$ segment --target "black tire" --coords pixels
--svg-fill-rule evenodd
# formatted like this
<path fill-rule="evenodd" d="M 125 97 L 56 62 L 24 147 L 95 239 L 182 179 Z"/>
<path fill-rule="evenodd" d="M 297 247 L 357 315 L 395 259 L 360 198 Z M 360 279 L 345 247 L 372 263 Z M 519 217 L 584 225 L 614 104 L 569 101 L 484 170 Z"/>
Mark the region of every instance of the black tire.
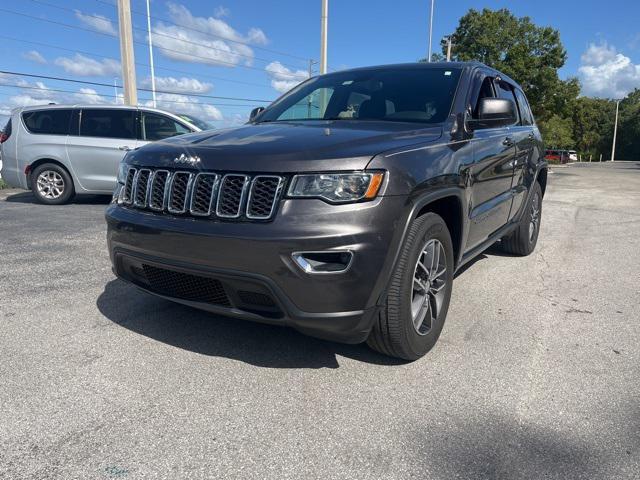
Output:
<path fill-rule="evenodd" d="M 416 219 L 410 227 L 401 249 L 397 264 L 392 274 L 386 298 L 385 306 L 381 308 L 377 319 L 367 341 L 371 348 L 386 355 L 411 361 L 421 358 L 434 346 L 442 330 L 448 309 L 452 288 L 454 263 L 451 236 L 443 219 L 435 213 L 427 213 Z M 418 270 L 418 259 L 424 260 L 423 249 L 430 244 L 435 239 L 443 249 L 438 252 L 444 251 L 445 260 L 440 267 L 446 266 L 446 272 L 442 273 L 440 278 L 444 279 L 444 286 L 440 289 L 443 293 L 435 318 L 430 317 L 430 327 L 420 334 L 414 324 L 412 310 L 412 300 L 416 294 L 414 287 L 414 275 Z M 425 301 L 424 305 L 433 305 L 433 303 Z M 425 322 L 431 310 L 424 316 Z"/>
<path fill-rule="evenodd" d="M 31 173 L 31 188 L 35 198 L 40 203 L 50 205 L 58 205 L 67 203 L 72 199 L 75 193 L 72 179 L 67 170 L 59 165 L 52 163 L 47 163 L 37 166 Z M 51 179 L 43 186 L 38 185 L 41 175 Z"/>
<path fill-rule="evenodd" d="M 502 250 L 508 253 L 520 256 L 526 256 L 532 253 L 536 246 L 540 228 L 542 211 L 542 191 L 539 183 L 535 182 L 531 189 L 527 204 L 517 228 L 509 236 L 505 237 L 501 240 L 501 246 Z M 534 227 L 530 227 L 533 223 Z M 533 228 L 532 232 L 529 228 Z M 534 222 L 534 216 L 536 217 Z"/>

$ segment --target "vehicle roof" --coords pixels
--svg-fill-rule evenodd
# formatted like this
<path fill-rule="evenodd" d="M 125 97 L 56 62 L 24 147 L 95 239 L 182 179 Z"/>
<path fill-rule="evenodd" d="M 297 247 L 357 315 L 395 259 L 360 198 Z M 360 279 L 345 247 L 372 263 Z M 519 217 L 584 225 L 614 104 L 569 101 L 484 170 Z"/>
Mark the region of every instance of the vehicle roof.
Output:
<path fill-rule="evenodd" d="M 87 109 L 85 108 L 100 109 L 121 109 L 125 110 L 132 109 L 142 109 L 144 110 L 173 115 L 177 115 L 176 113 L 166 110 L 145 106 L 116 105 L 114 104 L 44 104 L 42 105 L 38 105 L 21 107 L 21 111 L 26 111 L 46 109 L 59 109 L 80 108 Z"/>
<path fill-rule="evenodd" d="M 360 67 L 334 72 L 326 75 L 333 75 L 350 72 L 378 70 L 389 70 L 393 69 L 404 70 L 417 70 L 437 68 L 464 69 L 470 70 L 481 69 L 487 70 L 521 89 L 519 84 L 507 75 L 481 62 L 475 61 L 457 61 L 455 62 L 420 62 L 380 65 Z"/>

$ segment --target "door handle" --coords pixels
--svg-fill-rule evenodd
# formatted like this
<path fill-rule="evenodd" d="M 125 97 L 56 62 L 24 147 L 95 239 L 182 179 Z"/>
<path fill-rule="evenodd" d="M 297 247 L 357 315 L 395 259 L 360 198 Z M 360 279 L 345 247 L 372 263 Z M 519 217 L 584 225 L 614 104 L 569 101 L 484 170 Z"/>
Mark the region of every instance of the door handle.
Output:
<path fill-rule="evenodd" d="M 509 147 L 514 145 L 514 142 L 512 138 L 511 137 L 507 137 L 503 140 L 502 144 L 505 146 Z"/>
<path fill-rule="evenodd" d="M 129 151 L 132 149 L 129 146 L 125 145 L 126 146 L 121 146 L 117 148 L 120 150 L 125 151 Z"/>

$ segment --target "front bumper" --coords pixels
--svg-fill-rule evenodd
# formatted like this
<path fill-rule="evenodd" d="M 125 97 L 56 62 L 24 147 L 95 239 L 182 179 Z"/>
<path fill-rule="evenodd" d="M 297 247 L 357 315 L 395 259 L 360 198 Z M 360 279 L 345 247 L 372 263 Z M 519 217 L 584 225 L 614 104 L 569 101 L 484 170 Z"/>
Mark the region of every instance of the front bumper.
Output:
<path fill-rule="evenodd" d="M 224 221 L 159 214 L 113 204 L 106 210 L 109 249 L 116 275 L 146 290 L 169 299 L 209 311 L 256 321 L 288 325 L 309 335 L 350 343 L 357 343 L 365 340 L 373 324 L 392 266 L 404 223 L 405 196 L 379 197 L 373 202 L 347 205 L 330 205 L 315 199 L 284 199 L 274 220 L 268 223 Z M 308 274 L 296 265 L 291 256 L 295 251 L 350 250 L 354 255 L 350 268 L 344 272 L 325 274 Z M 185 294 L 178 284 L 185 282 L 197 286 L 197 292 L 213 292 L 222 287 L 223 298 Z M 158 273 L 157 282 L 152 284 L 147 277 L 152 272 Z"/>

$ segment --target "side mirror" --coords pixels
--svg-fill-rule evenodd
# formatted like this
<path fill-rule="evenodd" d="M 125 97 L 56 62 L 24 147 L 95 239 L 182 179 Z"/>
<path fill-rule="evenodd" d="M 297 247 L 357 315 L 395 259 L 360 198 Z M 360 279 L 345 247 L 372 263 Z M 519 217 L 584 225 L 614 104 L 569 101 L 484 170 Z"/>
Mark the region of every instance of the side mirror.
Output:
<path fill-rule="evenodd" d="M 256 107 L 251 111 L 249 119 L 249 122 L 253 122 L 265 109 L 265 107 Z"/>
<path fill-rule="evenodd" d="M 495 128 L 514 124 L 518 120 L 515 103 L 511 100 L 498 98 L 481 98 L 478 107 L 478 118 L 468 120 L 468 124 L 472 129 L 479 128 Z"/>

